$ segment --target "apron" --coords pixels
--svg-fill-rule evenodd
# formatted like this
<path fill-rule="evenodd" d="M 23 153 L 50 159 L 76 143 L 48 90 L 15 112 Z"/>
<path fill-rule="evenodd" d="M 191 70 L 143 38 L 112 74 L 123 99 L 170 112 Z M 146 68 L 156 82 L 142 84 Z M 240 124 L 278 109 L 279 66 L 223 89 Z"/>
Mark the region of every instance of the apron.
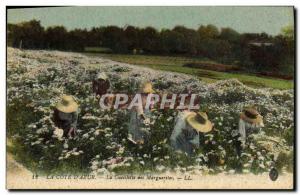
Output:
<path fill-rule="evenodd" d="M 55 110 L 54 113 L 54 119 L 55 125 L 59 128 L 63 129 L 64 131 L 64 136 L 67 136 L 67 134 L 71 127 L 76 128 L 77 124 L 78 113 L 77 112 L 69 113 L 65 113 L 58 110 Z"/>
<path fill-rule="evenodd" d="M 239 121 L 239 133 L 243 142 L 245 142 L 247 137 L 256 130 L 260 128 L 262 126 L 258 124 L 252 124 L 245 121 L 241 119 Z"/>
<path fill-rule="evenodd" d="M 149 141 L 150 136 L 150 132 L 142 128 L 145 126 L 143 122 L 143 119 L 140 117 L 139 112 L 134 109 L 133 108 L 130 112 L 130 116 L 129 129 L 128 131 L 129 135 L 134 142 L 142 141 L 145 143 Z M 148 109 L 144 109 L 143 113 L 146 119 L 151 117 L 151 111 Z"/>
<path fill-rule="evenodd" d="M 199 136 L 199 132 L 198 132 L 191 127 L 191 126 L 186 123 L 184 114 L 180 113 L 175 121 L 175 126 L 170 138 L 171 146 L 171 147 L 175 149 L 186 153 L 190 156 L 192 154 L 195 148 L 199 148 L 200 146 Z"/>

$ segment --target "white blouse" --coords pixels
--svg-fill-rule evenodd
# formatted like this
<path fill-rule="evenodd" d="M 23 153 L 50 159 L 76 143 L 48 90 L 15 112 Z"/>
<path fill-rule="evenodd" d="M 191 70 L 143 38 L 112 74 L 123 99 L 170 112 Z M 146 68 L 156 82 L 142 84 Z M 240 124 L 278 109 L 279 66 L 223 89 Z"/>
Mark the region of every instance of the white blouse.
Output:
<path fill-rule="evenodd" d="M 252 124 L 247 122 L 242 119 L 240 119 L 239 122 L 239 131 L 242 141 L 245 142 L 248 135 L 250 133 L 254 130 L 260 128 L 260 127 L 264 127 L 264 126 L 263 122 L 262 124 Z"/>

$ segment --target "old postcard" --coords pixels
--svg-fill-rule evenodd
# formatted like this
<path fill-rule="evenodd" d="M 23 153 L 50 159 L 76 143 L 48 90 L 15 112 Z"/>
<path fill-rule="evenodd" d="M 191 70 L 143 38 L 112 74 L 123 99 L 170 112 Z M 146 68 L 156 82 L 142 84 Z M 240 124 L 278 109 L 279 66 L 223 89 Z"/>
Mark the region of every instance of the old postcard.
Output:
<path fill-rule="evenodd" d="M 295 58 L 294 7 L 275 6 L 253 7 L 216 6 L 208 7 L 195 6 L 183 7 L 99 7 L 7 7 L 7 100 L 6 104 L 7 126 L 7 189 L 133 189 L 137 190 L 152 189 L 170 190 L 196 189 L 200 190 L 215 189 L 230 190 L 246 189 L 295 190 L 295 157 L 294 84 Z"/>

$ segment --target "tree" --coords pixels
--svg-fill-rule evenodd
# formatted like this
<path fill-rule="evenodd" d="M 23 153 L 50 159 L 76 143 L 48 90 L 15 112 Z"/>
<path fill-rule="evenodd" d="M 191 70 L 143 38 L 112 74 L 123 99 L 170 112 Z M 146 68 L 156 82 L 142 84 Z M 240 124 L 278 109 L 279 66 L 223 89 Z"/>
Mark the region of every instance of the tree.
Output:
<path fill-rule="evenodd" d="M 184 36 L 178 32 L 173 31 L 169 30 L 163 30 L 160 34 L 161 43 L 161 47 L 160 48 L 163 53 L 167 54 L 171 54 L 173 53 L 178 54 L 183 52 L 183 42 Z"/>
<path fill-rule="evenodd" d="M 133 51 L 135 49 L 139 49 L 140 46 L 139 41 L 139 29 L 133 26 L 127 26 L 124 32 L 125 40 L 127 49 L 130 51 Z"/>
<path fill-rule="evenodd" d="M 40 25 L 40 21 L 34 20 L 32 20 L 28 22 L 23 22 L 16 25 L 8 25 L 9 29 L 9 34 L 8 34 L 10 41 L 14 47 L 25 48 L 32 49 L 39 48 L 43 48 L 44 46 L 44 28 Z"/>
<path fill-rule="evenodd" d="M 139 44 L 142 50 L 148 53 L 157 53 L 157 49 L 159 44 L 159 34 L 157 30 L 155 28 L 151 27 L 147 27 L 142 29 L 139 31 Z"/>
<path fill-rule="evenodd" d="M 201 39 L 211 39 L 209 38 L 213 39 L 215 38 L 219 35 L 219 31 L 217 27 L 213 25 L 209 25 L 205 26 L 201 25 L 198 29 L 198 33 L 199 33 Z"/>
<path fill-rule="evenodd" d="M 111 49 L 115 52 L 120 53 L 127 52 L 127 50 L 125 38 L 124 34 L 123 29 L 116 26 L 109 26 L 105 28 L 103 34 L 103 46 L 107 47 Z"/>
<path fill-rule="evenodd" d="M 20 37 L 19 39 L 20 34 L 19 33 L 20 31 L 18 25 L 12 24 L 8 24 L 7 27 L 7 42 L 8 46 L 14 47 L 18 47 L 19 41 L 20 43 Z"/>
<path fill-rule="evenodd" d="M 87 36 L 88 34 L 86 29 L 83 30 L 79 29 L 74 29 L 68 33 L 67 40 L 66 49 L 69 50 L 80 51 L 84 51 L 84 48 L 87 46 L 88 40 Z"/>
<path fill-rule="evenodd" d="M 171 31 L 174 31 L 181 34 L 183 36 L 182 43 L 182 51 L 180 52 L 188 54 L 193 55 L 197 54 L 197 44 L 199 44 L 199 40 L 200 40 L 198 35 L 196 31 L 192 29 L 187 28 L 183 26 L 177 26 Z"/>
<path fill-rule="evenodd" d="M 230 28 L 222 28 L 219 36 L 220 39 L 227 40 L 231 42 L 235 42 L 235 43 L 239 41 L 240 39 L 240 34 L 236 31 Z"/>
<path fill-rule="evenodd" d="M 93 27 L 90 31 L 86 32 L 88 33 L 86 45 L 86 46 L 99 47 L 101 46 L 104 38 L 103 36 L 104 28 L 102 27 Z"/>
<path fill-rule="evenodd" d="M 65 50 L 66 48 L 66 44 L 68 40 L 67 39 L 67 30 L 62 26 L 53 26 L 55 27 L 50 27 L 46 29 L 45 36 L 46 43 L 45 46 L 48 49 L 52 49 Z"/>
<path fill-rule="evenodd" d="M 285 37 L 292 39 L 294 39 L 294 27 L 293 25 L 289 25 L 284 27 L 281 29 L 281 35 L 283 35 Z"/>

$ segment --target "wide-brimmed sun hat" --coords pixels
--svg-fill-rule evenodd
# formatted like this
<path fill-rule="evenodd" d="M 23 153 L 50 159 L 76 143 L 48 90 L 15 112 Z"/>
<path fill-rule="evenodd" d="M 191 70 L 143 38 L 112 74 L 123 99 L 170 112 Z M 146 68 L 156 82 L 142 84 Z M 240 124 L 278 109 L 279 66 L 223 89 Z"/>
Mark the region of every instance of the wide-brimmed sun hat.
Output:
<path fill-rule="evenodd" d="M 259 125 L 263 124 L 263 118 L 259 113 L 254 107 L 248 107 L 244 108 L 244 109 L 242 113 L 240 113 L 240 118 L 245 121 L 249 123 Z"/>
<path fill-rule="evenodd" d="M 213 126 L 213 124 L 208 119 L 208 117 L 206 113 L 204 112 L 190 112 L 186 118 L 187 123 L 193 128 L 197 131 L 199 132 L 206 133 L 211 131 Z"/>
<path fill-rule="evenodd" d="M 143 84 L 142 88 L 142 92 L 144 93 L 148 93 L 146 94 L 150 93 L 154 93 L 155 92 L 152 87 L 152 84 L 150 82 L 146 82 L 148 83 Z"/>
<path fill-rule="evenodd" d="M 62 112 L 67 113 L 71 113 L 77 111 L 78 107 L 78 105 L 75 101 L 75 99 L 71 96 L 67 95 L 63 95 L 61 101 L 59 101 L 56 105 L 56 109 Z"/>
<path fill-rule="evenodd" d="M 96 79 L 108 80 L 106 79 L 108 79 L 108 75 L 107 77 L 106 73 L 102 72 L 100 73 L 98 73 L 96 77 Z"/>

